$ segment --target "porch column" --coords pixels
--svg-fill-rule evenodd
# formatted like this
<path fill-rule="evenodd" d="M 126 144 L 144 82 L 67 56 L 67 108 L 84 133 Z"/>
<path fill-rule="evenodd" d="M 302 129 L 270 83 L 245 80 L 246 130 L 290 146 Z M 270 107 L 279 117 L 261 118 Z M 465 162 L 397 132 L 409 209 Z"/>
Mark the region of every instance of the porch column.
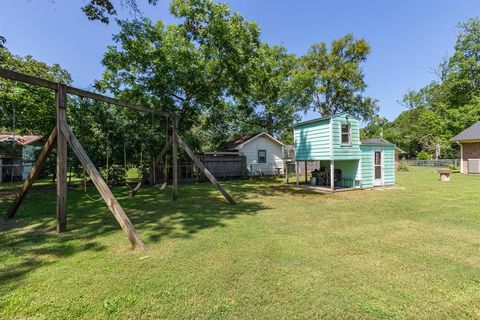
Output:
<path fill-rule="evenodd" d="M 330 162 L 330 175 L 331 191 L 334 192 L 335 188 L 334 182 L 335 184 L 334 169 L 334 162 L 332 159 Z"/>
<path fill-rule="evenodd" d="M 459 143 L 458 143 L 460 146 L 460 173 L 462 174 L 466 173 L 464 171 L 464 165 L 463 156 L 464 158 L 463 151 L 463 144 Z"/>
<path fill-rule="evenodd" d="M 286 182 L 288 185 L 289 181 L 289 176 L 288 165 L 288 161 L 285 161 L 285 168 Z"/>
<path fill-rule="evenodd" d="M 308 184 L 307 169 L 307 163 L 309 162 L 305 161 L 305 173 L 304 171 L 305 179 L 305 183 Z"/>
<path fill-rule="evenodd" d="M 295 165 L 296 177 L 296 184 L 299 185 L 299 168 L 298 161 L 295 161 Z"/>

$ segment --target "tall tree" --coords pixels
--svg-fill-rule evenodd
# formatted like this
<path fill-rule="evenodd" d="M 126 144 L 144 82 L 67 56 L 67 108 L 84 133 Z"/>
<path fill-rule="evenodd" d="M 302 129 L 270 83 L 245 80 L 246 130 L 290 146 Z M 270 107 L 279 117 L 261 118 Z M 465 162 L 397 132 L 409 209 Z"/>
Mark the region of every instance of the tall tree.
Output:
<path fill-rule="evenodd" d="M 237 122 L 237 126 L 246 133 L 251 133 L 266 130 L 270 135 L 279 134 L 286 130 L 290 130 L 294 120 L 298 120 L 299 116 L 300 105 L 296 99 L 295 88 L 291 81 L 291 74 L 296 62 L 296 58 L 294 54 L 289 54 L 285 48 L 280 46 L 273 46 L 263 43 L 259 49 L 254 59 L 253 67 L 251 71 L 251 86 L 246 95 L 242 95 L 237 101 L 234 120 Z"/>
<path fill-rule="evenodd" d="M 323 116 L 329 116 L 336 113 L 347 112 L 366 120 L 372 118 L 378 111 L 377 100 L 364 96 L 364 91 L 367 87 L 364 77 L 362 66 L 370 52 L 370 46 L 367 41 L 362 39 L 356 40 L 351 33 L 343 37 L 332 42 L 330 46 L 323 42 L 313 45 L 306 55 L 302 57 L 300 67 L 294 75 L 296 81 L 305 87 L 304 91 L 306 104 L 304 108 L 319 112 Z"/>
<path fill-rule="evenodd" d="M 162 21 L 155 23 L 147 19 L 130 22 L 120 21 L 121 30 L 114 38 L 116 45 L 109 48 L 103 59 L 105 70 L 102 79 L 97 82 L 97 87 L 103 90 L 108 90 L 120 97 L 135 101 L 166 111 L 175 111 L 180 113 L 183 119 L 180 129 L 183 131 L 199 123 L 201 117 L 214 118 L 221 114 L 228 105 L 227 101 L 249 90 L 251 66 L 259 45 L 259 30 L 256 24 L 245 20 L 237 13 L 231 13 L 227 6 L 208 0 L 172 0 L 170 11 L 179 23 L 166 26 Z"/>
<path fill-rule="evenodd" d="M 0 78 L 0 127 L 9 132 L 13 131 L 13 124 L 15 120 L 18 133 L 27 134 L 32 133 L 44 135 L 48 135 L 55 125 L 55 100 L 53 92 L 50 90 L 28 85 L 23 83 L 10 81 Z M 53 81 L 60 82 L 67 84 L 71 84 L 71 77 L 69 73 L 58 64 L 50 65 L 34 59 L 30 56 L 21 57 L 11 54 L 5 47 L 0 50 L 0 67 Z"/>

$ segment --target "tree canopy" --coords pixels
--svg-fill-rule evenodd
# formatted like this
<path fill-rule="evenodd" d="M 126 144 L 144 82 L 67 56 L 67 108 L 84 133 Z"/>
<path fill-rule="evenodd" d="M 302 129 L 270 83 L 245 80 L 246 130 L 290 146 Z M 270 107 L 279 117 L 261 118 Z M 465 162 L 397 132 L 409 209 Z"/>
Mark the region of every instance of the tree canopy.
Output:
<path fill-rule="evenodd" d="M 401 103 L 408 109 L 403 112 L 391 123 L 383 123 L 384 137 L 397 144 L 412 156 L 416 156 L 420 152 L 432 158 L 450 158 L 458 156 L 458 147 L 448 140 L 471 125 L 480 120 L 480 21 L 477 17 L 457 25 L 458 33 L 454 54 L 450 57 L 441 62 L 435 73 L 439 78 L 419 90 L 406 92 Z M 364 130 L 364 135 L 372 136 L 375 128 L 378 124 L 373 123 Z"/>
<path fill-rule="evenodd" d="M 362 65 L 366 60 L 371 49 L 367 41 L 363 39 L 356 40 L 351 33 L 341 38 L 333 41 L 330 46 L 323 42 L 313 45 L 305 56 L 300 58 L 299 68 L 294 76 L 298 85 L 303 86 L 304 101 L 306 102 L 305 108 L 317 111 L 323 116 L 329 116 L 337 113 L 346 112 L 365 120 L 371 119 L 378 111 L 377 100 L 363 95 L 367 85 L 365 81 Z"/>

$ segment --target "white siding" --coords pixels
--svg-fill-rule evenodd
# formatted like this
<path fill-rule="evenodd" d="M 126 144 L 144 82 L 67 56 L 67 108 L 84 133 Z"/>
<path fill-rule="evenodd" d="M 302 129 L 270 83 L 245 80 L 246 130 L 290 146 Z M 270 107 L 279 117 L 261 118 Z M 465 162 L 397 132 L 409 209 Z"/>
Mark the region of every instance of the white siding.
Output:
<path fill-rule="evenodd" d="M 254 170 L 261 170 L 263 174 L 268 175 L 274 175 L 275 171 L 275 168 L 280 168 L 280 173 L 284 173 L 283 168 L 284 168 L 283 153 L 283 146 L 267 137 L 263 136 L 259 136 L 251 141 L 237 148 L 240 154 L 246 157 L 247 167 L 249 171 L 252 166 Z M 266 150 L 267 162 L 265 163 L 258 163 L 258 150 Z"/>

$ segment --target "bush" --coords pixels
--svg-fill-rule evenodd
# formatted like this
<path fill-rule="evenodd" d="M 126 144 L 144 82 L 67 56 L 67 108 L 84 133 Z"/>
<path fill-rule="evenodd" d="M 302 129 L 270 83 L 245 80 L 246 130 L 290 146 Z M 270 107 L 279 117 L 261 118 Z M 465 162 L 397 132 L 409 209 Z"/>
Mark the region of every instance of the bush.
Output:
<path fill-rule="evenodd" d="M 416 159 L 419 160 L 428 160 L 432 159 L 432 155 L 427 152 L 423 150 L 417 154 Z"/>
<path fill-rule="evenodd" d="M 459 167 L 454 164 L 450 164 L 449 166 L 448 164 L 448 168 L 452 170 L 453 171 L 458 171 L 459 169 Z"/>
<path fill-rule="evenodd" d="M 106 169 L 102 171 L 102 175 L 103 177 L 106 181 L 109 186 L 113 186 L 124 185 L 126 180 L 126 171 L 124 167 L 122 166 L 117 165 L 113 165 L 109 167 L 108 172 Z"/>
<path fill-rule="evenodd" d="M 410 165 L 405 161 L 401 161 L 398 166 L 398 171 L 401 171 L 406 172 L 410 170 Z"/>

